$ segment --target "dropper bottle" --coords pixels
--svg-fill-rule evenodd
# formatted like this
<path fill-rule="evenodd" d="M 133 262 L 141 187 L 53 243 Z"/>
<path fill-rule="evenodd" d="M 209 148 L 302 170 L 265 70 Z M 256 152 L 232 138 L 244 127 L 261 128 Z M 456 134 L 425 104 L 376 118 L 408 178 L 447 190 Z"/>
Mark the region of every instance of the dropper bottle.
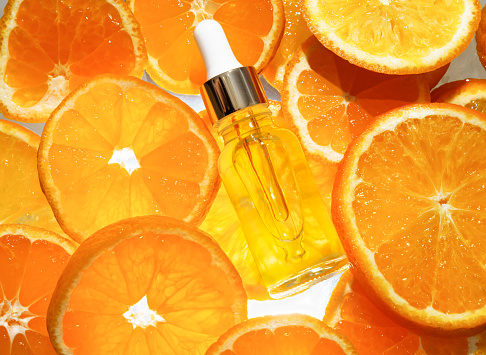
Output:
<path fill-rule="evenodd" d="M 280 298 L 299 292 L 347 267 L 347 260 L 330 217 L 314 181 L 298 139 L 291 131 L 277 126 L 273 122 L 266 95 L 255 69 L 250 66 L 243 66 L 236 60 L 221 25 L 213 20 L 204 20 L 197 25 L 194 34 L 206 67 L 208 81 L 199 89 L 210 118 L 224 142 L 218 165 L 220 175 L 238 217 L 250 250 L 271 297 Z"/>

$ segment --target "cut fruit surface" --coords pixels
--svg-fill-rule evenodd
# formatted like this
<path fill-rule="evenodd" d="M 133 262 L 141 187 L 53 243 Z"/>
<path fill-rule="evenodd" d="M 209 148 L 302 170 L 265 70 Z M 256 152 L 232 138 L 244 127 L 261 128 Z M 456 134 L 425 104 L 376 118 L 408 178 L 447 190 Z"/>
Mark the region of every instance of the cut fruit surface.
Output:
<path fill-rule="evenodd" d="M 447 83 L 440 86 L 431 93 L 431 100 L 435 102 L 442 102 L 451 103 L 473 109 L 486 115 L 486 79 L 466 79 Z"/>
<path fill-rule="evenodd" d="M 352 63 L 367 69 L 388 74 L 412 74 L 428 72 L 448 63 L 465 49 L 472 39 L 479 24 L 482 6 L 478 0 L 462 0 L 456 1 L 442 0 L 431 2 L 420 0 L 401 1 L 391 0 L 372 0 L 364 2 L 357 0 L 350 0 L 345 2 L 338 0 L 327 1 L 313 0 L 304 0 L 302 4 L 304 15 L 310 29 L 325 46 Z"/>
<path fill-rule="evenodd" d="M 325 313 L 324 322 L 347 337 L 353 344 L 360 355 L 375 355 L 382 354 L 405 355 L 429 355 L 446 354 L 455 355 L 480 354 L 486 352 L 486 347 L 481 343 L 484 335 L 478 335 L 470 337 L 434 337 L 412 332 L 396 323 L 372 303 L 354 279 L 352 273 L 348 270 L 341 277 L 332 294 Z"/>
<path fill-rule="evenodd" d="M 185 1 L 171 0 L 155 2 L 151 0 L 128 0 L 127 2 L 141 26 L 142 32 L 145 38 L 149 62 L 147 71 L 151 77 L 157 84 L 165 89 L 181 94 L 198 94 L 200 86 L 206 81 L 206 72 L 203 61 L 196 44 L 193 34 L 195 26 L 204 19 L 213 19 L 219 22 L 223 28 L 234 53 L 239 62 L 245 66 L 254 66 L 259 73 L 273 56 L 282 34 L 284 23 L 284 14 L 281 0 L 193 0 Z"/>
<path fill-rule="evenodd" d="M 477 30 L 476 33 L 475 39 L 476 43 L 476 50 L 481 64 L 486 68 L 486 7 L 483 7 L 481 11 L 481 19 Z"/>
<path fill-rule="evenodd" d="M 104 0 L 92 1 L 88 0 L 70 1 L 42 0 L 10 0 L 4 10 L 4 15 L 1 20 L 0 45 L 0 108 L 5 117 L 26 122 L 44 122 L 67 94 L 87 79 L 100 74 L 109 73 L 142 77 L 147 59 L 144 42 L 139 26 L 130 10 L 123 0 Z"/>
<path fill-rule="evenodd" d="M 0 120 L 0 161 L 4 162 L 0 166 L 0 179 L 2 183 L 2 194 L 0 200 L 0 224 L 25 224 L 44 228 L 63 235 L 63 232 L 56 220 L 50 206 L 45 197 L 40 187 L 37 169 L 37 154 L 40 137 L 21 125 L 5 120 Z"/>
<path fill-rule="evenodd" d="M 284 117 L 289 120 L 307 153 L 318 159 L 329 162 L 340 162 L 350 141 L 359 135 L 373 121 L 374 117 L 391 109 L 411 103 L 430 101 L 428 81 L 423 75 L 391 75 L 376 73 L 353 65 L 326 49 L 315 37 L 311 37 L 303 44 L 287 67 L 282 95 L 282 102 Z"/>
<path fill-rule="evenodd" d="M 17 224 L 0 225 L 0 354 L 5 355 L 52 355 L 56 354 L 49 340 L 46 325 L 47 308 L 57 281 L 70 256 L 76 248 L 73 242 L 49 231 L 35 227 Z"/>
<path fill-rule="evenodd" d="M 70 94 L 55 111 L 46 124 L 41 139 L 38 164 L 41 186 L 63 230 L 77 241 L 81 241 L 100 228 L 121 219 L 135 216 L 155 214 L 173 217 L 195 224 L 201 223 L 219 188 L 220 182 L 217 170 L 219 150 L 215 141 L 194 111 L 180 100 L 154 85 L 135 78 L 106 75 L 91 80 Z"/>
<path fill-rule="evenodd" d="M 328 327 L 321 321 L 308 315 L 298 314 L 287 314 L 285 315 L 267 316 L 248 320 L 233 327 L 220 337 L 207 351 L 206 355 L 246 355 L 263 354 L 268 355 L 317 354 L 340 355 L 357 353 L 352 345 L 344 336 Z"/>
<path fill-rule="evenodd" d="M 182 221 L 162 216 L 146 216 L 127 219 L 103 228 L 84 241 L 73 255 L 60 278 L 49 306 L 47 324 L 51 341 L 59 354 L 90 355 L 125 353 L 141 355 L 178 354 L 201 355 L 224 331 L 247 318 L 247 299 L 240 277 L 228 258 L 210 236 Z"/>
<path fill-rule="evenodd" d="M 290 61 L 294 53 L 304 41 L 312 35 L 301 12 L 298 0 L 283 0 L 285 19 L 285 23 L 284 32 L 281 40 L 278 45 L 277 49 L 274 56 L 265 68 L 262 73 L 267 81 L 278 90 L 282 89 L 285 71 L 287 65 Z"/>
<path fill-rule="evenodd" d="M 374 301 L 394 318 L 421 332 L 438 335 L 466 335 L 486 329 L 486 291 L 484 287 L 486 280 L 484 244 L 486 196 L 484 185 L 486 181 L 486 115 L 455 105 L 442 103 L 411 105 L 391 111 L 381 116 L 359 137 L 349 147 L 337 173 L 333 192 L 332 211 L 333 219 L 357 280 Z"/>

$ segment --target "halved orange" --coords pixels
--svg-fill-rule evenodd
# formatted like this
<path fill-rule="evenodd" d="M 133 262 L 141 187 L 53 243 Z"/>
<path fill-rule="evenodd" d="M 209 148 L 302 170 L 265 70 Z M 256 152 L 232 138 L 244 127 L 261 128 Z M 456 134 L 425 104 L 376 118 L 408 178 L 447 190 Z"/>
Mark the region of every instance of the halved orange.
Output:
<path fill-rule="evenodd" d="M 285 19 L 285 24 L 283 36 L 278 46 L 274 56 L 265 68 L 262 73 L 267 81 L 278 90 L 282 89 L 285 71 L 287 65 L 291 59 L 294 53 L 304 41 L 312 35 L 301 12 L 298 0 L 283 0 Z"/>
<path fill-rule="evenodd" d="M 337 173 L 333 192 L 332 209 L 333 219 L 357 280 L 374 302 L 397 320 L 418 332 L 440 336 L 473 334 L 486 329 L 486 269 L 486 253 L 484 241 L 486 214 L 486 116 L 473 110 L 445 103 L 411 105 L 393 110 L 381 116 L 359 137 L 349 147 Z"/>
<path fill-rule="evenodd" d="M 4 15 L 0 22 L 0 109 L 5 117 L 26 122 L 44 122 L 67 94 L 88 78 L 101 74 L 110 73 L 142 77 L 147 58 L 142 35 L 132 13 L 123 0 L 100 0 L 96 1 L 84 0 L 75 1 L 35 0 L 10 0 L 4 10 Z"/>
<path fill-rule="evenodd" d="M 40 187 L 37 169 L 37 154 L 40 138 L 37 134 L 18 124 L 4 120 L 0 120 L 0 162 L 0 176 L 2 183 L 0 202 L 0 224 L 26 224 L 44 228 L 63 235 L 63 232 L 56 220 L 50 206 L 45 197 Z"/>
<path fill-rule="evenodd" d="M 478 354 L 486 352 L 486 346 L 482 342 L 483 335 L 477 335 L 469 338 L 463 337 L 434 337 L 412 332 L 396 323 L 372 303 L 356 282 L 351 272 L 347 270 L 341 277 L 332 294 L 325 312 L 324 322 L 347 337 L 356 348 L 360 355 L 384 354 L 403 355 L 413 354 L 418 355 L 432 355 L 445 354 L 456 355 Z"/>
<path fill-rule="evenodd" d="M 17 224 L 0 225 L 0 354 L 5 355 L 52 355 L 56 354 L 49 340 L 46 325 L 47 308 L 57 281 L 70 256 L 74 251 L 76 247 L 73 242 L 49 231 L 35 227 Z"/>
<path fill-rule="evenodd" d="M 224 331 L 247 318 L 247 300 L 240 277 L 228 258 L 210 236 L 183 221 L 161 216 L 146 216 L 127 219 L 103 228 L 82 243 L 71 258 L 59 280 L 48 309 L 47 325 L 51 341 L 58 354 L 88 355 L 125 353 L 141 355 L 176 354 L 201 355 Z"/>
<path fill-rule="evenodd" d="M 455 104 L 470 108 L 480 112 L 486 114 L 486 79 L 478 79 L 470 78 L 472 79 L 467 79 L 450 82 L 444 84 L 431 92 L 431 100 L 435 102 L 443 102 Z"/>
<path fill-rule="evenodd" d="M 154 214 L 170 216 L 195 224 L 202 222 L 219 188 L 220 183 L 217 167 L 219 152 L 216 142 L 194 111 L 180 100 L 157 87 L 139 79 L 122 76 L 107 75 L 94 78 L 72 92 L 55 110 L 46 124 L 41 139 L 38 159 L 39 175 L 42 188 L 63 230 L 77 241 L 81 241 L 102 227 L 122 219 L 135 216 Z"/>
<path fill-rule="evenodd" d="M 145 0 L 126 0 L 128 4 L 139 22 L 145 39 L 149 61 L 147 71 L 152 79 L 163 88 L 181 94 L 199 94 L 199 88 L 206 80 L 206 70 L 193 35 L 194 28 L 201 21 L 205 19 L 213 19 L 219 22 L 223 28 L 234 53 L 239 62 L 245 66 L 253 65 L 259 73 L 273 56 L 283 32 L 284 20 L 284 14 L 281 0 L 190 0 L 186 1 L 172 0 L 159 1 Z"/>
<path fill-rule="evenodd" d="M 353 346 L 344 336 L 327 326 L 320 320 L 304 314 L 287 314 L 261 317 L 250 319 L 233 327 L 220 337 L 207 351 L 206 355 L 249 355 L 260 354 L 271 355 L 314 354 L 331 355 L 358 354 Z"/>
<path fill-rule="evenodd" d="M 311 37 L 303 44 L 287 67 L 282 94 L 282 102 L 284 117 L 289 120 L 307 153 L 319 160 L 330 162 L 339 162 L 351 140 L 363 132 L 376 116 L 389 110 L 409 103 L 430 101 L 428 81 L 423 75 L 391 75 L 376 73 L 356 66 L 339 57 L 323 46 L 315 37 Z"/>
<path fill-rule="evenodd" d="M 370 70 L 391 74 L 412 74 L 428 72 L 449 63 L 465 49 L 472 39 L 479 24 L 481 9 L 480 0 L 461 0 L 457 1 L 441 0 L 425 3 L 421 0 L 398 1 L 382 0 L 372 0 L 365 3 L 359 0 L 338 1 L 302 0 L 304 16 L 311 30 L 327 48 L 354 64 Z"/>

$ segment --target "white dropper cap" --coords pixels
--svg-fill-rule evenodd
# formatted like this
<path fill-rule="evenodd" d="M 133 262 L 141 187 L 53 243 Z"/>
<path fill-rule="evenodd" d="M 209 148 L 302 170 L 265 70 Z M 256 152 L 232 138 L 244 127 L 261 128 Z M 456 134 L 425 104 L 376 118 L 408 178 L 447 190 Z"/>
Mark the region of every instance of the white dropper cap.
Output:
<path fill-rule="evenodd" d="M 212 122 L 214 123 L 239 110 L 262 103 L 267 104 L 268 101 L 262 85 L 255 68 L 251 66 L 242 66 L 234 56 L 223 29 L 219 23 L 213 20 L 204 20 L 197 25 L 194 32 L 195 39 L 203 58 L 206 67 L 207 75 L 207 81 L 200 87 L 200 93 L 209 116 Z"/>
<path fill-rule="evenodd" d="M 222 26 L 215 20 L 208 19 L 202 21 L 195 27 L 194 34 L 196 42 L 205 64 L 207 75 L 207 80 L 209 80 L 216 76 L 228 71 L 243 66 L 236 59 L 227 39 Z"/>

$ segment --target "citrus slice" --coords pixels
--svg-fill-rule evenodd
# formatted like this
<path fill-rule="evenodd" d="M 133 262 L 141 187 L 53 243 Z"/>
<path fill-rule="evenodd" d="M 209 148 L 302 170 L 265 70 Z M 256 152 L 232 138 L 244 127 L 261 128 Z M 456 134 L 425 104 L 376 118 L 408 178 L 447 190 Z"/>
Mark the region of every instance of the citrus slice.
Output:
<path fill-rule="evenodd" d="M 286 314 L 260 317 L 247 320 L 233 327 L 220 337 L 208 350 L 206 355 L 232 354 L 239 355 L 261 354 L 272 355 L 311 354 L 357 354 L 351 343 L 342 335 L 328 327 L 320 320 L 304 314 Z"/>
<path fill-rule="evenodd" d="M 284 21 L 284 14 L 281 0 L 190 0 L 186 1 L 170 0 L 155 2 L 151 0 L 126 0 L 141 26 L 142 32 L 145 38 L 148 56 L 148 63 L 147 72 L 154 81 L 163 88 L 179 94 L 199 94 L 199 88 L 206 80 L 206 70 L 193 35 L 194 27 L 201 21 L 205 19 L 213 19 L 219 22 L 223 28 L 234 53 L 239 62 L 245 66 L 253 65 L 259 73 L 273 56 L 283 31 Z"/>
<path fill-rule="evenodd" d="M 403 355 L 414 354 L 430 355 L 445 354 L 463 355 L 484 353 L 486 347 L 480 342 L 484 335 L 477 335 L 469 338 L 463 337 L 434 337 L 414 333 L 396 323 L 372 303 L 354 279 L 352 273 L 348 270 L 341 277 L 332 294 L 328 304 L 324 318 L 324 322 L 347 337 L 353 344 L 360 355 L 385 354 Z"/>
<path fill-rule="evenodd" d="M 320 44 L 315 37 L 311 37 L 303 44 L 287 67 L 282 94 L 282 103 L 284 115 L 294 127 L 294 131 L 299 138 L 304 149 L 310 155 L 320 160 L 339 163 L 350 141 L 361 133 L 373 121 L 374 117 L 389 110 L 409 103 L 430 101 L 428 83 L 424 75 L 390 75 L 373 72 L 353 65 L 333 53 Z"/>
<path fill-rule="evenodd" d="M 4 10 L 4 14 L 0 23 L 0 109 L 5 117 L 26 122 L 44 122 L 67 94 L 88 78 L 105 73 L 125 75 L 142 76 L 147 59 L 143 38 L 138 25 L 129 9 L 123 0 L 101 0 L 97 1 L 83 0 L 69 2 L 46 0 L 10 0 Z"/>
<path fill-rule="evenodd" d="M 400 1 L 380 0 L 372 0 L 365 3 L 359 0 L 342 1 L 336 0 L 331 1 L 303 0 L 302 4 L 304 15 L 310 29 L 323 44 L 337 54 L 354 64 L 370 70 L 391 74 L 410 74 L 427 72 L 438 68 L 450 62 L 466 48 L 472 39 L 479 24 L 481 12 L 481 3 L 477 0 L 461 0 L 457 1 L 439 0 L 432 3 L 421 0 Z"/>
<path fill-rule="evenodd" d="M 467 335 L 486 329 L 485 256 L 483 238 L 485 234 L 486 174 L 486 115 L 455 105 L 442 103 L 438 104 L 416 104 L 394 110 L 383 115 L 349 146 L 336 177 L 333 193 L 332 209 L 333 219 L 357 280 L 374 302 L 408 327 L 427 334 L 444 335 Z"/>
<path fill-rule="evenodd" d="M 437 102 L 443 102 L 455 104 L 476 110 L 486 115 L 486 79 L 465 79 L 446 83 L 442 85 L 433 91 L 432 90 L 431 97 L 432 101 Z"/>
<path fill-rule="evenodd" d="M 282 88 L 286 66 L 291 59 L 294 53 L 304 41 L 312 35 L 312 34 L 308 28 L 299 6 L 299 1 L 295 0 L 283 0 L 285 19 L 284 33 L 276 51 L 274 56 L 264 69 L 262 73 L 267 81 L 278 90 L 282 90 Z"/>
<path fill-rule="evenodd" d="M 45 197 L 40 187 L 37 169 L 37 153 L 40 137 L 21 125 L 5 120 L 0 120 L 0 161 L 4 162 L 0 166 L 0 173 L 2 184 L 0 203 L 0 224 L 27 224 L 50 230 L 63 235 L 63 232 L 56 220 L 50 206 Z"/>
<path fill-rule="evenodd" d="M 101 229 L 81 244 L 62 273 L 49 305 L 47 323 L 50 338 L 58 354 L 116 354 L 121 353 L 142 355 L 175 354 L 200 355 L 224 332 L 235 324 L 247 318 L 247 301 L 240 277 L 228 258 L 210 236 L 182 221 L 162 216 L 145 216 L 123 220 Z"/>
<path fill-rule="evenodd" d="M 170 216 L 195 224 L 202 221 L 219 188 L 220 182 L 217 169 L 219 150 L 215 141 L 194 111 L 180 100 L 161 89 L 140 79 L 110 75 L 95 77 L 71 93 L 54 112 L 46 124 L 41 139 L 38 164 L 41 185 L 59 223 L 65 232 L 77 241 L 81 241 L 100 228 L 121 219 L 135 216 L 154 214 Z"/>
<path fill-rule="evenodd" d="M 484 6 L 481 11 L 481 19 L 478 28 L 476 32 L 475 41 L 476 39 L 476 49 L 480 62 L 483 66 L 485 69 L 486 67 L 486 10 Z"/>
<path fill-rule="evenodd" d="M 70 256 L 76 250 L 73 242 L 60 236 L 55 233 L 35 227 L 17 224 L 9 225 L 0 225 L 0 353 L 4 355 L 19 355 L 24 354 L 41 355 L 52 355 L 56 354 L 49 340 L 46 325 L 47 308 L 57 281 Z"/>

